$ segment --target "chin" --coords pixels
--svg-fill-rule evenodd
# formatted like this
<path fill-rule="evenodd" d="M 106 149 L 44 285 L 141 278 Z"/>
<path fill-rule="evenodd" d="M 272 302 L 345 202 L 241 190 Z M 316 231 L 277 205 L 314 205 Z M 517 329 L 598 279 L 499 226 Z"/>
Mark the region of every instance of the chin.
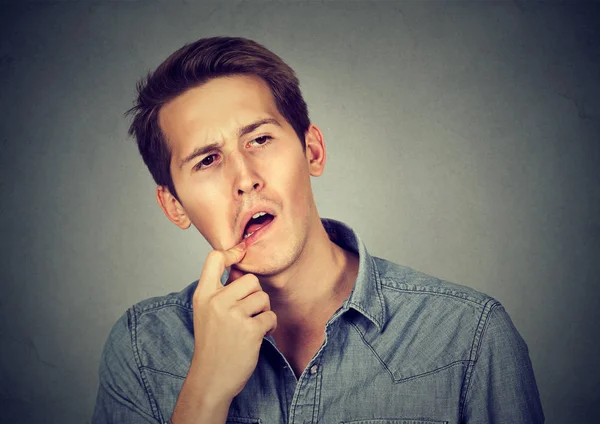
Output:
<path fill-rule="evenodd" d="M 253 254 L 253 252 L 248 252 L 242 261 L 236 265 L 237 268 L 244 272 L 253 274 L 264 277 L 273 277 L 287 270 L 294 262 L 294 258 L 286 257 L 282 255 L 266 255 L 259 253 Z"/>
<path fill-rule="evenodd" d="M 259 263 L 253 262 L 247 262 L 243 261 L 235 266 L 243 272 L 253 274 L 260 277 L 271 277 L 281 272 L 281 270 L 277 267 L 272 264 Z"/>

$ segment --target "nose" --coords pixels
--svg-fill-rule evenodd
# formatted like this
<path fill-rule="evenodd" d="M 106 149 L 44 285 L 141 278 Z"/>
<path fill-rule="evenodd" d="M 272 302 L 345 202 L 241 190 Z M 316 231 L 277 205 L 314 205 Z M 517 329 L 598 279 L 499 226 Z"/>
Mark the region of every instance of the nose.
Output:
<path fill-rule="evenodd" d="M 253 191 L 260 191 L 263 186 L 263 182 L 250 160 L 242 155 L 237 156 L 233 162 L 235 163 L 234 170 L 235 175 L 234 182 L 234 196 L 239 198 L 245 194 L 249 194 Z"/>

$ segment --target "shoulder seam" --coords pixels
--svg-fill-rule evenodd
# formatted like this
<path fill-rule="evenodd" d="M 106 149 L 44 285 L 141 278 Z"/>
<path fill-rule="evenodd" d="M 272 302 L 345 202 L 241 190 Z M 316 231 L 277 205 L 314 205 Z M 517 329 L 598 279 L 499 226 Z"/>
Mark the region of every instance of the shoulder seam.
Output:
<path fill-rule="evenodd" d="M 195 290 L 194 284 L 197 287 L 198 280 L 195 280 L 182 290 L 179 292 L 174 292 L 161 296 L 154 297 L 146 299 L 134 305 L 140 315 L 144 312 L 158 307 L 170 305 L 177 305 L 191 310 L 193 307 L 188 295 L 188 290 Z"/>
<path fill-rule="evenodd" d="M 466 399 L 470 386 L 473 370 L 477 362 L 482 340 L 489 323 L 489 318 L 492 312 L 497 307 L 502 305 L 499 302 L 491 297 L 485 304 L 480 316 L 473 339 L 471 350 L 469 357 L 469 365 L 466 372 L 461 390 L 461 393 L 459 407 L 459 416 L 461 421 L 464 415 L 464 411 L 466 403 Z"/>
<path fill-rule="evenodd" d="M 382 285 L 391 290 L 407 293 L 424 294 L 438 295 L 452 298 L 457 300 L 471 303 L 481 308 L 491 301 L 495 301 L 496 300 L 487 296 L 480 300 L 472 297 L 466 294 L 462 295 L 457 292 L 452 292 L 444 290 L 438 290 L 421 287 L 417 288 L 417 285 L 411 285 L 415 288 L 409 288 L 410 285 L 406 284 L 400 284 L 407 287 L 399 287 L 396 285 L 385 284 L 385 280 L 389 279 L 384 277 L 382 279 Z"/>
<path fill-rule="evenodd" d="M 136 308 L 134 304 L 127 312 L 130 324 L 131 340 L 134 359 L 138 368 L 147 397 L 154 417 L 161 422 L 163 422 L 162 418 L 155 400 L 150 389 L 148 380 L 141 362 L 140 354 L 137 339 L 137 323 Z"/>
<path fill-rule="evenodd" d="M 172 302 L 163 302 L 146 306 L 139 311 L 139 317 L 149 312 L 159 310 L 168 307 L 175 307 L 183 309 L 190 312 L 194 309 L 190 306 L 185 303 L 176 301 Z"/>
<path fill-rule="evenodd" d="M 178 298 L 168 297 L 142 306 L 139 304 L 135 305 L 138 310 L 139 310 L 141 314 L 149 310 L 150 310 L 166 306 L 180 306 L 188 309 L 192 309 L 192 305 L 188 302 Z"/>

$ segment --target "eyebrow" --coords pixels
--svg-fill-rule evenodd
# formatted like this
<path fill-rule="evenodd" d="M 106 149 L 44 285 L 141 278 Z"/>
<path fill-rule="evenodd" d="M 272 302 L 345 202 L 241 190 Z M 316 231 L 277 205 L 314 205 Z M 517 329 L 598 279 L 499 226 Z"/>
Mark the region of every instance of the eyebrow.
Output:
<path fill-rule="evenodd" d="M 214 142 L 213 143 L 203 146 L 197 148 L 190 154 L 180 161 L 179 168 L 183 168 L 186 164 L 198 157 L 206 154 L 222 146 L 222 143 Z M 262 125 L 271 124 L 281 127 L 281 125 L 276 119 L 272 118 L 265 118 L 244 126 L 238 129 L 237 135 L 238 139 L 245 135 L 254 131 Z"/>

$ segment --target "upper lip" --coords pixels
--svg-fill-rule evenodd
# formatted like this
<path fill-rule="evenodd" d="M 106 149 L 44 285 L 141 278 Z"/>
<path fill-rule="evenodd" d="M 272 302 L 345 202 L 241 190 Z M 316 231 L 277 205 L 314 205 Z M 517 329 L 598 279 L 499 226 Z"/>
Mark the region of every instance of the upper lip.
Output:
<path fill-rule="evenodd" d="M 264 205 L 256 205 L 245 212 L 241 215 L 240 224 L 238 231 L 239 237 L 239 241 L 243 241 L 244 232 L 247 225 L 253 215 L 259 212 L 265 212 L 275 217 L 276 215 L 274 211 L 270 206 Z"/>

